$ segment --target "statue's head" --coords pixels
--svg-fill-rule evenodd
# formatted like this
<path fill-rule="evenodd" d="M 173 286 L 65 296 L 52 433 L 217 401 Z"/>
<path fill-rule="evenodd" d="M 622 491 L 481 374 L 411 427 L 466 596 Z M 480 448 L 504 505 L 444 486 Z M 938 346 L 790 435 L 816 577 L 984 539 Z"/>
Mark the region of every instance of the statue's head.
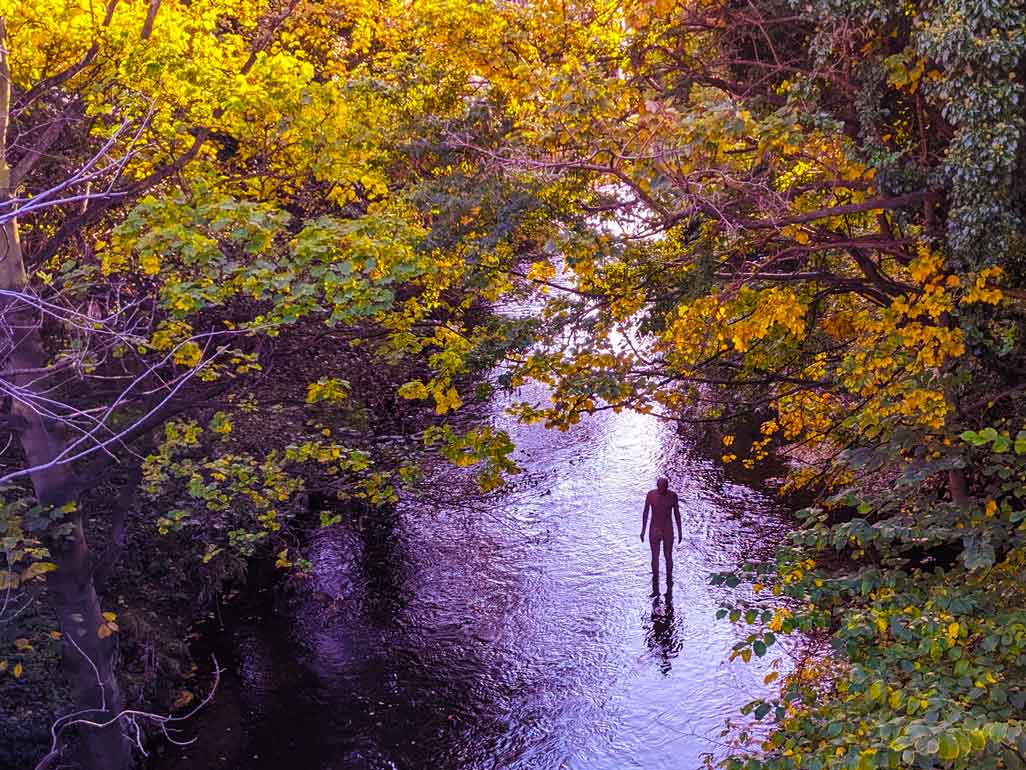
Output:
<path fill-rule="evenodd" d="M 667 491 L 669 483 L 667 477 L 660 477 L 657 481 L 657 489 L 661 492 Z"/>

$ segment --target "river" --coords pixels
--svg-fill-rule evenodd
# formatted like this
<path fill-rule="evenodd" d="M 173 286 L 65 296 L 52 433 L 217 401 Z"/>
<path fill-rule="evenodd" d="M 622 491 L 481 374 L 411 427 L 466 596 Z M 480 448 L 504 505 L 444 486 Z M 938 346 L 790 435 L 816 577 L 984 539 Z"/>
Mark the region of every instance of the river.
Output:
<path fill-rule="evenodd" d="M 369 527 L 335 526 L 317 532 L 311 547 L 312 575 L 236 622 L 221 646 L 226 672 L 216 700 L 199 720 L 197 742 L 166 757 L 160 766 L 193 770 L 234 767 L 256 770 L 628 770 L 684 770 L 701 766 L 704 755 L 722 756 L 720 729 L 741 705 L 762 693 L 773 655 L 748 665 L 726 661 L 744 632 L 714 617 L 725 590 L 709 585 L 708 574 L 772 550 L 784 524 L 772 495 L 726 479 L 722 469 L 692 449 L 673 424 L 633 412 L 600 412 L 564 433 L 513 423 L 498 401 L 491 419 L 512 434 L 524 473 L 513 490 L 484 509 L 407 501 L 393 520 Z M 643 496 L 663 473 L 680 496 L 685 535 L 675 552 L 675 589 L 650 597 L 649 550 L 638 538 Z M 453 474 L 439 473 L 434 490 L 455 497 L 462 484 Z"/>

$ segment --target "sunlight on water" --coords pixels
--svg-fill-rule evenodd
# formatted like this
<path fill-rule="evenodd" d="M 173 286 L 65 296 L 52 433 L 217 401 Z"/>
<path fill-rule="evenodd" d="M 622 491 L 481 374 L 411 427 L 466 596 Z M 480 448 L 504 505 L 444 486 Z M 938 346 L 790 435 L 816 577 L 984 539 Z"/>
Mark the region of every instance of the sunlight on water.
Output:
<path fill-rule="evenodd" d="M 723 595 L 709 585 L 708 574 L 770 549 L 781 524 L 765 495 L 725 480 L 720 470 L 691 451 L 672 423 L 632 412 L 600 412 L 564 433 L 515 424 L 497 403 L 493 420 L 513 436 L 523 472 L 515 490 L 484 511 L 407 502 L 392 526 L 324 529 L 313 542 L 314 575 L 270 616 L 258 618 L 239 634 L 236 646 L 246 685 L 242 720 L 249 723 L 243 752 L 249 768 L 343 768 L 585 770 L 699 767 L 704 753 L 722 754 L 717 738 L 724 721 L 758 693 L 772 655 L 749 666 L 725 663 L 741 632 L 713 618 Z M 685 535 L 676 551 L 673 595 L 650 596 L 649 550 L 638 538 L 644 493 L 665 473 L 680 496 Z M 463 484 L 440 470 L 435 486 L 455 500 Z M 526 390 L 518 398 L 542 397 Z"/>

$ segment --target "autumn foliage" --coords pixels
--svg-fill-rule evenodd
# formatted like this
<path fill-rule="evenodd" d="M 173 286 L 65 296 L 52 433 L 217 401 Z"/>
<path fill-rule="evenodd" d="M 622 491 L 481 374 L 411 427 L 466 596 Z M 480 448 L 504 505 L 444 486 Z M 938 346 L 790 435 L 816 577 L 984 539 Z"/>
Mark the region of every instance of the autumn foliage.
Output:
<path fill-rule="evenodd" d="M 825 644 L 781 683 L 779 697 L 747 709 L 772 725 L 763 743 L 738 741 L 732 768 L 1023 767 L 1026 750 L 1026 606 L 1021 574 L 1026 555 L 1026 424 L 1023 419 L 1026 16 L 1019 3 L 948 0 L 649 0 L 564 2 L 309 0 L 3 0 L 6 159 L 0 166 L 4 390 L 12 439 L 1 469 L 6 506 L 0 522 L 7 592 L 47 590 L 60 623 L 56 638 L 82 636 L 100 672 L 73 661 L 69 671 L 80 703 L 107 689 L 101 716 L 122 707 L 109 650 L 119 627 L 93 586 L 94 568 L 114 552 L 90 544 L 92 491 L 111 477 L 161 511 L 152 525 L 166 538 L 189 532 L 204 565 L 269 552 L 283 568 L 304 564 L 286 534 L 313 492 L 351 504 L 388 505 L 416 481 L 424 453 L 476 468 L 487 489 L 512 470 L 506 436 L 453 419 L 467 401 L 535 379 L 550 386 L 551 401 L 515 405 L 519 417 L 563 428 L 597 409 L 637 409 L 684 422 L 722 423 L 722 462 L 751 468 L 772 455 L 790 462 L 785 488 L 811 501 L 775 564 L 747 564 L 717 582 L 751 582 L 789 602 L 769 616 L 730 604 L 723 613 L 751 626 L 737 657 L 771 655 L 790 632 Z M 375 413 L 420 409 L 406 449 L 390 449 L 375 441 Z M 108 729 L 84 756 L 93 767 L 129 764 L 126 742 Z M 540 312 L 529 318 L 482 314 L 482 307 L 527 297 Z M 354 387 L 356 358 L 384 374 L 376 389 Z"/>

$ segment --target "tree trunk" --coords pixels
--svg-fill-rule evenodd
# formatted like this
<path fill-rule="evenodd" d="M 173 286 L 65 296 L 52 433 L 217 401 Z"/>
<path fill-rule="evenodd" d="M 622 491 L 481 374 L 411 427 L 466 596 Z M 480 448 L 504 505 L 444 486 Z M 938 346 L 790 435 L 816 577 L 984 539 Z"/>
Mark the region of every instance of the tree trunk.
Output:
<path fill-rule="evenodd" d="M 71 686 L 75 709 L 99 709 L 84 715 L 89 721 L 103 724 L 116 719 L 124 704 L 112 665 L 113 637 L 101 639 L 97 633 L 104 623 L 89 564 L 89 550 L 82 532 L 81 521 L 76 521 L 74 534 L 56 560 L 58 569 L 48 574 L 47 588 L 56 609 L 64 641 L 63 662 L 65 674 Z M 131 744 L 124 734 L 120 722 L 102 728 L 87 726 L 81 727 L 79 764 L 90 770 L 127 770 L 133 763 Z"/>
<path fill-rule="evenodd" d="M 970 501 L 967 482 L 964 471 L 960 469 L 951 469 L 948 474 L 949 478 L 949 492 L 953 503 L 960 506 L 968 505 Z"/>
<path fill-rule="evenodd" d="M 113 639 L 102 639 L 98 633 L 103 623 L 100 604 L 94 586 L 90 553 L 83 526 L 83 517 L 75 505 L 79 492 L 70 464 L 51 464 L 68 445 L 62 430 L 20 398 L 12 397 L 11 421 L 29 467 L 35 495 L 41 506 L 70 506 L 61 523 L 67 531 L 47 538 L 45 543 L 57 568 L 47 575 L 48 594 L 54 603 L 62 633 L 64 668 L 73 692 L 75 710 L 90 710 L 82 717 L 98 723 L 111 722 L 124 705 L 113 671 Z M 41 376 L 27 372 L 47 366 L 38 317 L 30 305 L 17 299 L 7 298 L 1 307 L 4 333 L 9 336 L 9 353 L 5 374 L 11 383 L 31 393 Z M 89 770 L 124 770 L 132 765 L 131 743 L 126 739 L 118 722 L 104 729 L 83 727 L 81 764 Z M 28 291 L 28 280 L 16 221 L 11 219 L 3 225 L 0 237 L 0 288 L 19 293 Z M 10 200 L 10 170 L 5 157 L 10 99 L 10 73 L 5 19 L 0 18 L 0 201 Z"/>

